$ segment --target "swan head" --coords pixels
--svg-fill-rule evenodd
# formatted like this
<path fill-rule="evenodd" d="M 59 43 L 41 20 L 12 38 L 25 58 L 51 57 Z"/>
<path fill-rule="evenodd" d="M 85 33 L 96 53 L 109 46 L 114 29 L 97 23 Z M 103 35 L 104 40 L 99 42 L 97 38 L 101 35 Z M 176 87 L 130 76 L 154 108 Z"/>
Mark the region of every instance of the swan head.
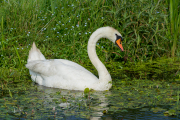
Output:
<path fill-rule="evenodd" d="M 122 44 L 123 39 L 121 34 L 115 29 L 111 27 L 107 26 L 109 27 L 103 27 L 103 31 L 105 32 L 103 32 L 105 37 L 112 41 L 114 43 L 119 47 L 121 51 L 124 51 Z"/>

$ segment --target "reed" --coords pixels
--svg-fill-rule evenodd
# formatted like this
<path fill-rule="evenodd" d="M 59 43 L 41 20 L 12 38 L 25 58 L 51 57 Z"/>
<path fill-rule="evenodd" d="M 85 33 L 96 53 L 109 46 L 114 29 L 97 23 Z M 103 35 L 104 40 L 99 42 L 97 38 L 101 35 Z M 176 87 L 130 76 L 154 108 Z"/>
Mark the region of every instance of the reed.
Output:
<path fill-rule="evenodd" d="M 2 53 L 4 50 L 4 36 L 3 29 L 4 31 L 3 26 L 3 17 L 2 15 L 1 28 L 1 41 L 2 49 Z"/>
<path fill-rule="evenodd" d="M 19 62 L 19 64 L 18 64 L 20 68 L 22 68 L 21 59 L 21 58 L 16 47 L 14 45 L 14 49 L 18 58 Z"/>
<path fill-rule="evenodd" d="M 169 10 L 170 16 L 170 30 L 171 38 L 173 39 L 172 42 L 173 42 L 171 50 L 171 56 L 174 57 L 175 55 L 175 50 L 176 52 L 178 37 L 180 36 L 178 36 L 180 32 L 180 13 L 179 2 L 180 4 L 179 0 L 170 0 Z"/>

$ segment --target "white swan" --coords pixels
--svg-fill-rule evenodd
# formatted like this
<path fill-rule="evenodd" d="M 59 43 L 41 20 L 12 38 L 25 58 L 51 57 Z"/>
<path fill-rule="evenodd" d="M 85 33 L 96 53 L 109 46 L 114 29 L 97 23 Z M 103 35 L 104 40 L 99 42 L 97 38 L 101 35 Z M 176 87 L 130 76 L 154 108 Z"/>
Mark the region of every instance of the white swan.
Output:
<path fill-rule="evenodd" d="M 107 38 L 117 45 L 121 50 L 122 52 L 123 50 L 122 43 L 122 39 L 121 35 L 118 31 L 111 27 L 104 27 L 97 29 L 90 37 L 87 48 L 89 57 L 92 63 L 95 67 L 97 70 L 99 75 L 99 79 L 85 68 L 74 62 L 68 60 L 62 59 L 54 59 L 46 60 L 44 56 L 36 46 L 34 42 L 33 43 L 31 50 L 29 51 L 28 62 L 26 66 L 29 70 L 32 80 L 40 85 L 57 88 L 72 90 L 82 90 L 82 91 L 86 88 L 102 91 L 111 89 L 112 84 L 112 80 L 110 75 L 106 68 L 103 64 L 99 59 L 96 53 L 96 45 L 97 41 L 101 38 Z"/>

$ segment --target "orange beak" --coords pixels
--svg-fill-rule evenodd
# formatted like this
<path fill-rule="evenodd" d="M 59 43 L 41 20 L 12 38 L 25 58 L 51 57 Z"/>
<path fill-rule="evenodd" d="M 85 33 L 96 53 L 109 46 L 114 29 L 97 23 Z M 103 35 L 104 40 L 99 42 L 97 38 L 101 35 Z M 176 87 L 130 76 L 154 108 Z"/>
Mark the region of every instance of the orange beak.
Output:
<path fill-rule="evenodd" d="M 125 51 L 123 49 L 122 42 L 121 38 L 120 38 L 115 41 L 115 42 L 117 46 L 122 50 L 120 51 Z"/>

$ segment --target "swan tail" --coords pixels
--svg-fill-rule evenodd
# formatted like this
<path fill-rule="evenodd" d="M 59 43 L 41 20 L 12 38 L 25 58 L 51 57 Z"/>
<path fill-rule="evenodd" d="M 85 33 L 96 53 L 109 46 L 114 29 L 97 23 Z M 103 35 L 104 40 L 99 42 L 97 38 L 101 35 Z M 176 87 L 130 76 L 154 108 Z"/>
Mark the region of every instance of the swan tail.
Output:
<path fill-rule="evenodd" d="M 28 61 L 29 62 L 35 60 L 46 60 L 44 56 L 37 47 L 36 48 L 35 42 L 33 42 L 32 47 L 29 52 Z"/>

